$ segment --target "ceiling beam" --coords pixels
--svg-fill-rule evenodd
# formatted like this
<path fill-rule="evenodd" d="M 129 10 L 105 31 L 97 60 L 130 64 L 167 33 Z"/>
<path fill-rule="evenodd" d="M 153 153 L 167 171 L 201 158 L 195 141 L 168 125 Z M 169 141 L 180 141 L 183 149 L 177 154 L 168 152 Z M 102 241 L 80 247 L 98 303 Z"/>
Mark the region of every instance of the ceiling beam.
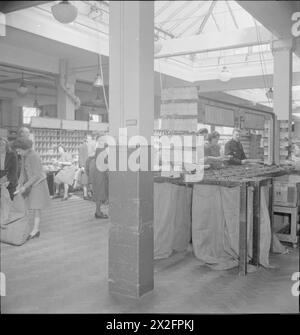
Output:
<path fill-rule="evenodd" d="M 209 8 L 201 24 L 196 34 L 197 34 L 197 35 L 202 33 L 205 26 L 209 18 L 213 12 L 214 8 L 216 4 L 216 1 L 212 1 L 212 3 L 211 3 Z"/>
<path fill-rule="evenodd" d="M 178 38 L 161 41 L 162 45 L 162 50 L 154 57 L 159 58 L 163 58 L 191 54 L 222 50 L 246 47 L 256 45 L 269 43 L 274 39 L 271 33 L 263 27 L 258 27 L 260 39 L 257 38 L 257 31 L 255 27 L 250 28 L 247 28 L 238 30 L 229 34 L 222 32 L 202 34 L 200 35 L 182 38 Z"/>
<path fill-rule="evenodd" d="M 53 2 L 51 1 L 1 1 L 0 4 L 0 12 L 1 12 L 5 14 L 28 8 L 38 6 L 46 3 Z"/>
<path fill-rule="evenodd" d="M 211 16 L 215 24 L 218 31 L 219 33 L 221 31 L 220 26 L 219 26 L 213 13 L 212 12 Z"/>
<path fill-rule="evenodd" d="M 53 19 L 51 12 L 50 13 L 42 11 L 36 11 L 32 9 L 8 14 L 6 16 L 7 37 L 10 37 L 9 29 L 15 28 L 19 30 L 34 34 L 51 40 L 73 46 L 90 52 L 97 53 L 107 56 L 109 51 L 108 36 L 99 33 L 99 32 L 80 25 L 75 26 L 62 24 Z"/>
<path fill-rule="evenodd" d="M 198 24 L 200 17 L 205 17 L 205 14 L 199 13 L 199 10 L 201 10 L 203 6 L 204 6 L 210 2 L 208 1 L 200 1 L 199 4 L 198 9 L 194 11 L 194 15 L 191 17 L 196 16 L 196 19 L 194 20 L 183 29 L 177 37 L 181 37 L 182 36 L 192 27 Z"/>
<path fill-rule="evenodd" d="M 299 11 L 300 9 L 299 1 L 238 1 L 236 2 L 266 28 L 271 32 L 279 39 L 294 39 L 294 36 L 292 34 L 291 29 L 294 22 L 291 19 L 293 13 Z M 296 38 L 296 41 L 294 53 L 300 58 L 300 44 Z"/>
<path fill-rule="evenodd" d="M 164 5 L 162 5 L 160 9 L 155 12 L 155 17 L 159 16 L 160 14 L 172 4 L 172 1 L 165 1 Z"/>
<path fill-rule="evenodd" d="M 168 28 L 169 31 L 173 31 L 183 24 L 185 23 L 185 19 L 179 19 L 174 25 Z M 185 12 L 185 17 L 189 18 L 190 17 L 194 15 L 195 15 L 195 8 L 193 5 L 188 12 Z M 187 1 L 187 4 L 186 9 L 187 7 L 187 6 L 193 3 L 192 1 Z"/>
<path fill-rule="evenodd" d="M 167 31 L 162 29 L 159 27 L 156 26 L 153 28 L 159 32 L 161 32 L 161 33 L 166 35 L 172 38 L 173 38 L 176 36 L 171 33 Z"/>
<path fill-rule="evenodd" d="M 297 11 L 297 1 L 237 1 L 237 3 L 251 15 L 266 28 L 276 36 L 276 37 L 281 39 L 292 38 L 291 28 L 293 23 L 291 19 L 292 14 Z"/>
<path fill-rule="evenodd" d="M 257 76 L 252 76 L 236 78 L 232 78 L 229 82 L 223 82 L 217 79 L 211 80 L 196 81 L 191 85 L 195 85 L 199 86 L 199 92 L 201 93 L 221 91 L 248 90 L 246 89 L 256 89 L 258 88 L 265 89 L 265 80 L 272 85 L 273 81 L 273 75 L 261 76 L 263 75 L 255 75 Z M 300 72 L 295 72 L 293 75 L 293 86 L 300 86 Z"/>
<path fill-rule="evenodd" d="M 239 29 L 239 27 L 235 17 L 232 10 L 229 2 L 227 0 L 226 3 L 227 6 L 233 21 L 236 28 L 237 29 Z"/>

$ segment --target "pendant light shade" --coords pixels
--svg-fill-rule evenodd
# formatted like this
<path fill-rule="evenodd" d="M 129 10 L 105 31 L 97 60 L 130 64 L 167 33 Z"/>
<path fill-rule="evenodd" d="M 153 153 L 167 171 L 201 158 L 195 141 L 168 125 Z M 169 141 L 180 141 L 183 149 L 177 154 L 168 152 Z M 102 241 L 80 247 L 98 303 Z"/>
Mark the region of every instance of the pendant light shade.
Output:
<path fill-rule="evenodd" d="M 105 103 L 100 93 L 100 89 L 97 89 L 96 97 L 94 101 L 96 104 L 103 104 Z"/>
<path fill-rule="evenodd" d="M 78 14 L 78 12 L 77 8 L 68 1 L 62 1 L 57 4 L 53 5 L 51 8 L 52 13 L 55 19 L 60 22 L 65 24 L 73 22 L 76 18 Z"/>
<path fill-rule="evenodd" d="M 23 96 L 25 96 L 28 92 L 28 88 L 25 83 L 26 82 L 22 81 L 17 89 L 18 93 Z"/>
<path fill-rule="evenodd" d="M 39 109 L 40 107 L 38 103 L 37 99 L 35 99 L 33 105 L 34 108 Z"/>
<path fill-rule="evenodd" d="M 27 87 L 23 78 L 23 72 L 22 74 L 22 79 L 20 85 L 18 86 L 17 91 L 21 96 L 25 96 L 28 92 L 28 87 Z"/>
<path fill-rule="evenodd" d="M 100 87 L 103 86 L 103 80 L 100 74 L 98 73 L 96 77 L 93 85 L 96 87 Z"/>
<path fill-rule="evenodd" d="M 232 77 L 232 74 L 230 70 L 225 66 L 223 66 L 223 67 L 219 74 L 219 79 L 224 82 L 225 82 L 229 81 Z"/>
<path fill-rule="evenodd" d="M 101 75 L 102 71 L 102 67 L 101 56 L 102 55 L 98 54 L 98 68 L 97 75 L 95 79 L 93 84 L 95 87 L 99 87 L 103 86 L 103 79 Z"/>
<path fill-rule="evenodd" d="M 274 92 L 272 88 L 268 88 L 270 89 L 266 92 L 266 97 L 271 100 L 273 100 L 274 94 Z"/>
<path fill-rule="evenodd" d="M 37 86 L 35 86 L 35 99 L 33 103 L 33 107 L 37 109 L 40 109 L 40 106 L 37 99 Z"/>

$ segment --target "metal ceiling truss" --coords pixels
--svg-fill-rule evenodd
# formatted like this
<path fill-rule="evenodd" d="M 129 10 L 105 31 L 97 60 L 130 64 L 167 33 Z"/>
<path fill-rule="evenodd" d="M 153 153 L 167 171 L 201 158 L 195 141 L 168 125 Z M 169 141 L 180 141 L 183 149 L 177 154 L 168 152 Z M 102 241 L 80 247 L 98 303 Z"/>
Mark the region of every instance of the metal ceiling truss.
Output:
<path fill-rule="evenodd" d="M 239 29 L 239 27 L 237 23 L 236 19 L 233 13 L 232 9 L 230 5 L 230 1 L 226 1 L 226 6 L 227 4 L 228 9 L 233 21 L 236 28 Z"/>
<path fill-rule="evenodd" d="M 165 4 L 155 13 L 155 17 L 159 16 L 162 12 L 168 8 L 172 3 L 172 1 L 165 1 Z"/>
<path fill-rule="evenodd" d="M 183 24 L 187 17 L 189 17 L 195 12 L 195 8 L 193 7 L 187 14 L 185 18 L 183 18 L 173 26 L 170 29 L 171 31 L 177 28 L 181 25 Z M 188 3 L 191 4 L 192 4 L 192 0 L 191 2 Z"/>
<path fill-rule="evenodd" d="M 202 14 L 204 15 L 201 15 L 195 18 L 197 19 L 193 20 L 194 21 L 190 24 L 182 31 L 181 32 L 177 37 L 180 37 L 193 26 L 195 26 L 198 22 L 200 17 L 205 17 L 206 14 Z M 203 1 L 201 8 L 205 3 L 208 3 L 204 1 Z"/>
<path fill-rule="evenodd" d="M 211 15 L 212 14 L 214 9 L 216 5 L 216 1 L 212 1 L 212 3 L 211 3 L 209 8 L 201 24 L 196 34 L 197 34 L 197 35 L 202 33 L 205 26 Z"/>

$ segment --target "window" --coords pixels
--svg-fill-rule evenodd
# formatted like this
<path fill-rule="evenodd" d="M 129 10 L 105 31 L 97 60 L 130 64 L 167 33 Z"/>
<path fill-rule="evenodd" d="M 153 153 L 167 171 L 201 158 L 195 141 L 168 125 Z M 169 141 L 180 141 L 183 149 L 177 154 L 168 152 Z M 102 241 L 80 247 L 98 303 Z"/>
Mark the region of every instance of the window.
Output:
<path fill-rule="evenodd" d="M 22 108 L 23 118 L 23 124 L 30 124 L 31 120 L 32 117 L 36 117 L 39 116 L 39 109 L 31 107 L 24 107 Z"/>
<path fill-rule="evenodd" d="M 234 128 L 232 127 L 215 127 L 215 130 L 221 135 L 231 136 Z"/>
<path fill-rule="evenodd" d="M 98 114 L 90 114 L 90 121 L 96 122 L 100 123 L 102 121 L 102 117 Z"/>

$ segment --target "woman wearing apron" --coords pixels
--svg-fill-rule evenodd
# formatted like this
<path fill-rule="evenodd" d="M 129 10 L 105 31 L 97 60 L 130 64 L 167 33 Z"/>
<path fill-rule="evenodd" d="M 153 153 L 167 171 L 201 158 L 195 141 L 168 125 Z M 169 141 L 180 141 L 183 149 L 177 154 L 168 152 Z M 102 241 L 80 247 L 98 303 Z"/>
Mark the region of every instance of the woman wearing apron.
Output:
<path fill-rule="evenodd" d="M 18 154 L 22 156 L 22 162 L 21 173 L 18 187 L 15 193 L 19 193 L 23 195 L 28 209 L 33 210 L 34 218 L 34 226 L 32 231 L 29 236 L 30 238 L 40 237 L 40 232 L 39 228 L 41 219 L 41 210 L 42 210 L 50 206 L 50 199 L 48 187 L 46 179 L 46 175 L 43 170 L 42 164 L 39 156 L 32 148 L 33 144 L 31 140 L 24 138 L 19 138 L 14 143 L 14 147 Z"/>

